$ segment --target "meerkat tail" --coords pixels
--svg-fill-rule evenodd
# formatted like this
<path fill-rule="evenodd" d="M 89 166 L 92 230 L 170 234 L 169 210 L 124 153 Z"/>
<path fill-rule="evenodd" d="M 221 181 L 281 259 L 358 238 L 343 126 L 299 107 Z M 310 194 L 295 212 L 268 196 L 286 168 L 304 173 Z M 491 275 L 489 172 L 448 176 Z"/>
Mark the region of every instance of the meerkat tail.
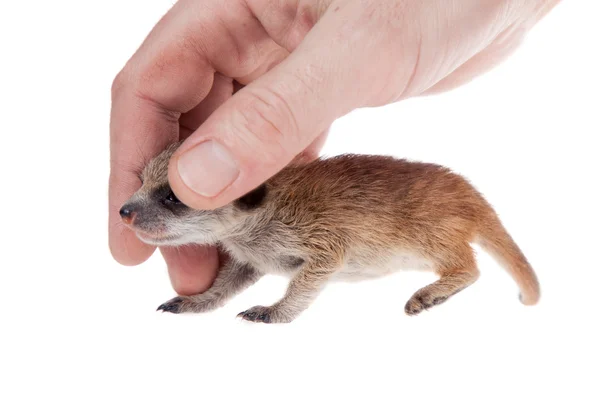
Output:
<path fill-rule="evenodd" d="M 504 227 L 497 216 L 494 213 L 491 218 L 479 228 L 479 235 L 476 242 L 478 244 L 504 267 L 518 285 L 520 290 L 520 300 L 525 305 L 534 305 L 539 301 L 540 295 L 540 288 L 537 276 L 525 256 Z"/>

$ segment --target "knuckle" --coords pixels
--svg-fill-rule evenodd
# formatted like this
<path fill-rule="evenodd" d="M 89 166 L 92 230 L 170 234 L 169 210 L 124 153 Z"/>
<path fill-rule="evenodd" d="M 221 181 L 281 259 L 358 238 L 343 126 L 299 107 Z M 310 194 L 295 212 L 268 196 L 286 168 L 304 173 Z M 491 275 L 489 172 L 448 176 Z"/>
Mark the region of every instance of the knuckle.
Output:
<path fill-rule="evenodd" d="M 127 83 L 127 79 L 126 77 L 127 73 L 124 67 L 115 77 L 113 80 L 111 87 L 111 95 L 113 100 L 120 94 Z"/>
<path fill-rule="evenodd" d="M 232 75 L 245 75 L 251 73 L 256 67 L 257 60 L 260 58 L 258 46 L 248 43 L 246 38 L 240 38 L 235 29 L 227 25 L 223 29 L 223 33 L 221 33 L 229 39 L 224 43 L 225 49 L 212 50 L 210 53 L 207 48 L 206 53 L 210 54 L 215 64 L 226 72 Z"/>
<path fill-rule="evenodd" d="M 140 85 L 140 76 L 136 62 L 134 61 L 135 57 L 132 57 L 118 73 L 113 80 L 111 87 L 111 95 L 113 101 L 127 92 L 135 91 Z"/>

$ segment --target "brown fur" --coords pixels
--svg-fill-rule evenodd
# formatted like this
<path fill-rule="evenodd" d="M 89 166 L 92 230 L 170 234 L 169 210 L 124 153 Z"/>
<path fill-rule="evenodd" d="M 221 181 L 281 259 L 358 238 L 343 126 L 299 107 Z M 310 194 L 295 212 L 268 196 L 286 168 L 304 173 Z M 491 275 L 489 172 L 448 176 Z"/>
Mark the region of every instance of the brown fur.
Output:
<path fill-rule="evenodd" d="M 297 166 L 286 169 L 268 181 L 273 217 L 290 226 L 303 227 L 297 230 L 299 238 L 319 260 L 330 258 L 329 262 L 311 264 L 313 275 L 329 275 L 341 266 L 345 252 L 357 243 L 375 253 L 394 247 L 415 249 L 425 257 L 435 260 L 435 272 L 440 276 L 440 280 L 418 291 L 406 305 L 407 314 L 415 314 L 423 309 L 442 302 L 475 281 L 479 275 L 470 243 L 477 242 L 499 259 L 520 287 L 522 303 L 529 305 L 534 304 L 539 300 L 539 285 L 535 274 L 523 254 L 504 228 L 491 206 L 465 179 L 445 168 L 434 164 L 409 162 L 381 156 L 345 155 L 326 160 L 316 161 L 304 166 Z M 291 287 L 303 285 L 314 287 L 318 283 L 307 273 L 294 277 Z"/>

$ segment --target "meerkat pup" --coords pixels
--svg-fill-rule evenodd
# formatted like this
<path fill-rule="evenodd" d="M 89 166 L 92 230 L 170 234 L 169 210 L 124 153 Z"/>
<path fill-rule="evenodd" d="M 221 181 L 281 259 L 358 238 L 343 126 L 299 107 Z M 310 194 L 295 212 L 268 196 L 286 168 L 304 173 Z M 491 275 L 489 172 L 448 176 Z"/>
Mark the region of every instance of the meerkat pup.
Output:
<path fill-rule="evenodd" d="M 440 276 L 437 281 L 418 290 L 405 304 L 405 313 L 414 315 L 442 303 L 477 280 L 479 275 L 471 243 L 479 244 L 502 264 L 519 286 L 521 303 L 534 306 L 540 295 L 538 280 L 526 258 L 504 227 L 493 209 L 477 190 L 462 177 L 441 166 L 380 156 L 345 155 L 287 167 L 263 184 L 232 203 L 214 210 L 191 209 L 179 201 L 170 189 L 166 170 L 170 158 L 178 146 L 177 142 L 148 163 L 141 175 L 142 186 L 120 210 L 123 221 L 146 243 L 159 246 L 177 246 L 189 244 L 218 245 L 226 257 L 211 288 L 201 294 L 176 297 L 159 306 L 158 310 L 174 313 L 198 313 L 216 309 L 269 272 L 291 277 L 285 296 L 271 306 L 255 306 L 237 315 L 248 321 L 271 323 L 289 323 L 309 306 L 326 284 L 333 280 L 357 280 L 384 276 L 406 268 L 429 270 Z"/>

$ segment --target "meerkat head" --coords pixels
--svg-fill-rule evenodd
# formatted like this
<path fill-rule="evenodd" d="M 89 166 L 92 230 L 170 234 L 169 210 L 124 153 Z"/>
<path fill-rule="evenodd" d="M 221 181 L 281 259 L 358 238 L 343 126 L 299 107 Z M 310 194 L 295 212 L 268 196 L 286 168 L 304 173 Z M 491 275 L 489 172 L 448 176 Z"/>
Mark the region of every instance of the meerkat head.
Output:
<path fill-rule="evenodd" d="M 243 197 L 226 206 L 212 210 L 199 210 L 191 208 L 179 201 L 169 186 L 168 177 L 168 164 L 172 155 L 178 147 L 179 142 L 170 146 L 147 164 L 141 174 L 142 186 L 120 209 L 120 214 L 124 223 L 135 232 L 139 239 L 149 244 L 164 246 L 176 246 L 195 243 L 200 244 L 213 244 L 233 234 L 238 234 L 242 231 L 245 222 L 262 203 L 266 195 L 266 185 L 262 185 Z"/>

